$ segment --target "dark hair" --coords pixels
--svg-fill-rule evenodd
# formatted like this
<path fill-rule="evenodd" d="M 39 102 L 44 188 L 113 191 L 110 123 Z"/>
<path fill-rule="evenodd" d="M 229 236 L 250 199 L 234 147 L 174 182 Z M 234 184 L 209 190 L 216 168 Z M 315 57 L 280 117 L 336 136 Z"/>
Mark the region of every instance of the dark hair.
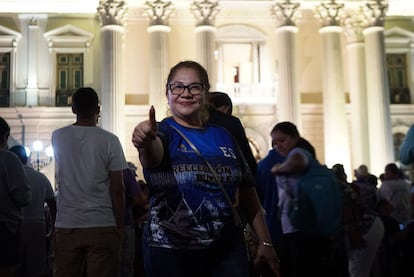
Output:
<path fill-rule="evenodd" d="M 16 145 L 10 148 L 11 153 L 12 152 L 17 155 L 17 156 L 24 165 L 27 164 L 28 157 L 27 156 L 26 149 L 21 145 Z"/>
<path fill-rule="evenodd" d="M 315 149 L 309 141 L 302 137 L 301 137 L 296 125 L 291 122 L 285 121 L 286 122 L 281 122 L 276 124 L 273 128 L 271 132 L 272 134 L 273 132 L 278 131 L 298 139 L 295 147 L 299 147 L 307 151 L 316 159 L 316 153 Z"/>
<path fill-rule="evenodd" d="M 228 114 L 232 114 L 232 112 L 233 106 L 231 98 L 226 93 L 222 92 L 210 92 L 210 95 L 209 100 L 211 105 L 216 108 L 219 108 L 223 106 L 229 106 L 229 109 Z"/>
<path fill-rule="evenodd" d="M 7 122 L 1 117 L 0 118 L 0 139 L 4 138 L 4 137 L 9 135 L 10 133 L 10 128 Z"/>
<path fill-rule="evenodd" d="M 279 131 L 290 136 L 299 138 L 300 136 L 300 134 L 295 124 L 294 124 L 290 122 L 286 121 L 284 122 L 280 122 L 275 125 L 272 130 L 271 133 L 274 133 L 275 131 Z"/>
<path fill-rule="evenodd" d="M 345 172 L 344 168 L 342 164 L 336 164 L 332 166 L 332 170 L 338 179 L 342 181 L 346 182 L 347 176 Z"/>
<path fill-rule="evenodd" d="M 395 175 L 400 175 L 400 170 L 396 164 L 394 163 L 390 163 L 386 165 L 385 170 L 386 171 L 388 171 Z"/>
<path fill-rule="evenodd" d="M 84 117 L 88 117 L 94 115 L 97 110 L 97 109 L 99 102 L 98 96 L 96 92 L 93 88 L 87 87 L 84 87 L 80 88 L 73 94 L 72 99 L 72 106 L 74 113 L 75 113 L 80 116 Z"/>
<path fill-rule="evenodd" d="M 169 76 L 168 74 L 166 88 L 168 91 L 168 85 L 174 77 L 178 70 L 182 69 L 183 68 L 190 68 L 196 71 L 196 72 L 201 83 L 206 91 L 209 91 L 210 87 L 209 78 L 208 79 L 208 74 L 205 68 L 197 62 L 188 60 L 189 61 L 183 61 L 178 63 L 170 69 Z"/>

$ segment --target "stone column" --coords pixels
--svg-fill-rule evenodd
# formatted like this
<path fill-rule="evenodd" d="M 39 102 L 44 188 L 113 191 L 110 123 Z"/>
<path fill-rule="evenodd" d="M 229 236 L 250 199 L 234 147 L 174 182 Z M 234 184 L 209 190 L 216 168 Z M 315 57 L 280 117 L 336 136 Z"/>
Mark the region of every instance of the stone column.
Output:
<path fill-rule="evenodd" d="M 370 163 L 369 168 L 372 173 L 378 176 L 383 171 L 386 164 L 390 162 L 394 162 L 393 143 L 391 128 L 390 105 L 388 80 L 386 68 L 385 55 L 384 28 L 385 14 L 388 7 L 386 1 L 375 0 L 377 1 L 367 1 L 364 12 L 368 27 L 363 30 L 363 34 L 365 39 L 366 55 L 366 68 L 367 72 L 366 77 L 367 87 L 368 119 L 369 123 L 368 128 L 369 132 L 370 142 L 368 146 L 370 150 Z"/>
<path fill-rule="evenodd" d="M 26 106 L 39 106 L 39 99 L 38 76 L 38 38 L 39 34 L 38 17 L 34 16 L 27 19 L 28 33 L 28 47 L 27 51 L 28 55 L 28 71 L 26 91 Z"/>
<path fill-rule="evenodd" d="M 166 81 L 170 67 L 169 64 L 169 55 L 168 48 L 170 27 L 168 25 L 168 20 L 173 10 L 172 5 L 170 1 L 154 0 L 156 1 L 148 1 L 145 3 L 146 7 L 145 12 L 150 22 L 147 31 L 150 35 L 150 64 L 149 68 L 150 72 L 149 104 L 155 107 L 157 120 L 163 119 L 167 114 L 168 106 L 167 108 L 166 87 Z"/>
<path fill-rule="evenodd" d="M 196 52 L 197 58 L 200 64 L 204 66 L 208 73 L 211 87 L 211 92 L 215 90 L 217 79 L 217 65 L 214 57 L 215 45 L 215 37 L 216 27 L 214 26 L 214 22 L 215 18 L 219 11 L 218 4 L 217 0 L 197 0 L 192 3 L 191 7 L 191 11 L 194 15 L 197 21 L 196 26 L 194 30 L 196 37 Z"/>
<path fill-rule="evenodd" d="M 296 38 L 296 34 L 298 30 L 294 22 L 294 15 L 300 4 L 298 3 L 293 3 L 289 0 L 276 3 L 272 8 L 272 14 L 276 19 L 278 26 L 276 29 L 278 69 L 279 81 L 279 92 L 277 96 L 277 117 L 278 121 L 290 121 L 296 124 L 299 129 L 301 129 L 300 112 L 300 94 L 298 90 L 297 82 Z"/>
<path fill-rule="evenodd" d="M 325 162 L 329 167 L 337 163 L 343 164 L 347 173 L 351 172 L 351 165 L 348 128 L 345 107 L 345 95 L 343 85 L 343 71 L 341 47 L 341 37 L 342 29 L 340 26 L 340 18 L 344 4 L 338 4 L 333 0 L 329 3 L 323 3 L 317 7 L 317 14 L 322 24 L 322 26 L 319 31 L 322 37 L 322 41 L 323 63 L 322 62 L 323 94 L 324 128 Z"/>
<path fill-rule="evenodd" d="M 365 55 L 365 46 L 362 33 L 364 23 L 359 10 L 358 14 L 354 12 L 348 15 L 345 20 L 345 33 L 347 40 L 347 49 L 348 73 L 350 102 L 351 124 L 352 128 L 351 132 L 352 168 L 356 168 L 362 164 L 369 165 L 370 163 L 369 147 L 368 120 L 368 114 L 366 78 Z M 349 172 L 348 177 L 353 176 L 353 172 Z"/>
<path fill-rule="evenodd" d="M 102 72 L 101 94 L 101 126 L 105 129 L 113 133 L 118 136 L 123 146 L 124 146 L 125 131 L 124 116 L 125 95 L 123 83 L 123 48 L 124 22 L 126 11 L 125 2 L 120 0 L 101 0 L 98 9 L 98 14 L 101 22 L 102 64 L 101 68 Z"/>

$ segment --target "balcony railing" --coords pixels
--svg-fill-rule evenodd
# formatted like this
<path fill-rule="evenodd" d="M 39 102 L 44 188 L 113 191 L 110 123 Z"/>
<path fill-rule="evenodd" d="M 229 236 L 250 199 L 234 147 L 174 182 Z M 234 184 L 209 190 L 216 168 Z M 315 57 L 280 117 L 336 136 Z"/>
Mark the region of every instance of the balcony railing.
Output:
<path fill-rule="evenodd" d="M 267 84 L 256 84 L 234 83 L 217 83 L 216 90 L 227 93 L 232 100 L 234 105 L 246 103 L 253 104 L 251 103 L 264 104 L 276 104 L 277 98 L 277 83 Z"/>

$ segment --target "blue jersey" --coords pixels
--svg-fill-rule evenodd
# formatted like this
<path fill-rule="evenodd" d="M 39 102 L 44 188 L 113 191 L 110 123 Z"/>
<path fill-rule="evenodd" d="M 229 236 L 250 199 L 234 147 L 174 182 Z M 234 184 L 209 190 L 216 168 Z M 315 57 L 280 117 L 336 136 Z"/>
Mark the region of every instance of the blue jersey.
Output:
<path fill-rule="evenodd" d="M 146 238 L 150 245 L 169 248 L 182 249 L 198 249 L 207 247 L 217 238 L 224 224 L 234 224 L 234 217 L 231 208 L 214 176 L 206 164 L 203 158 L 199 157 L 191 147 L 172 126 L 181 130 L 198 149 L 201 153 L 211 164 L 233 203 L 237 204 L 237 194 L 239 186 L 253 186 L 253 180 L 248 176 L 245 163 L 240 159 L 238 147 L 231 136 L 224 128 L 213 125 L 206 125 L 203 129 L 188 128 L 181 126 L 171 118 L 166 118 L 159 125 L 159 135 L 164 144 L 165 153 L 162 163 L 156 168 L 144 169 L 144 176 L 150 190 L 150 206 Z"/>

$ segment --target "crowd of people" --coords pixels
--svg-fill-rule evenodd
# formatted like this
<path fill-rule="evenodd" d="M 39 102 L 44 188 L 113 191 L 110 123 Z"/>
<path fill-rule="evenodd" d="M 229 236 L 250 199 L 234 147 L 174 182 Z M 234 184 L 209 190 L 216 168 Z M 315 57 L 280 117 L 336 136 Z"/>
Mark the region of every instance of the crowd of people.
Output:
<path fill-rule="evenodd" d="M 16 144 L 8 151 L 7 143 L 11 128 L 0 116 L 0 266 L 0 277 L 78 277 L 187 276 L 216 277 L 271 276 L 294 277 L 308 276 L 367 277 L 398 277 L 414 275 L 410 262 L 414 256 L 414 190 L 411 181 L 395 162 L 385 165 L 383 174 L 377 177 L 370 173 L 367 165 L 361 165 L 353 172 L 355 178 L 350 183 L 340 160 L 331 169 L 341 193 L 341 222 L 334 235 L 309 234 L 296 225 L 290 215 L 291 204 L 297 197 L 301 178 L 318 159 L 311 143 L 301 136 L 293 122 L 278 122 L 270 132 L 271 148 L 266 156 L 256 163 L 241 121 L 232 114 L 233 108 L 230 97 L 223 92 L 211 92 L 207 72 L 198 62 L 184 60 L 171 68 L 165 87 L 165 94 L 171 115 L 157 122 L 155 109 L 151 106 L 147 119 L 137 124 L 132 133 L 132 140 L 143 169 L 143 177 L 137 176 L 135 165 L 126 161 L 122 147 L 117 136 L 100 128 L 98 122 L 100 111 L 98 95 L 93 88 L 79 88 L 72 97 L 72 110 L 76 117 L 75 123 L 53 131 L 52 137 L 56 166 L 56 192 L 44 175 L 30 166 L 24 147 Z M 414 131 L 410 130 L 401 148 L 401 161 L 407 164 L 414 162 Z M 255 233 L 255 249 L 251 253 L 245 238 L 247 228 Z"/>

